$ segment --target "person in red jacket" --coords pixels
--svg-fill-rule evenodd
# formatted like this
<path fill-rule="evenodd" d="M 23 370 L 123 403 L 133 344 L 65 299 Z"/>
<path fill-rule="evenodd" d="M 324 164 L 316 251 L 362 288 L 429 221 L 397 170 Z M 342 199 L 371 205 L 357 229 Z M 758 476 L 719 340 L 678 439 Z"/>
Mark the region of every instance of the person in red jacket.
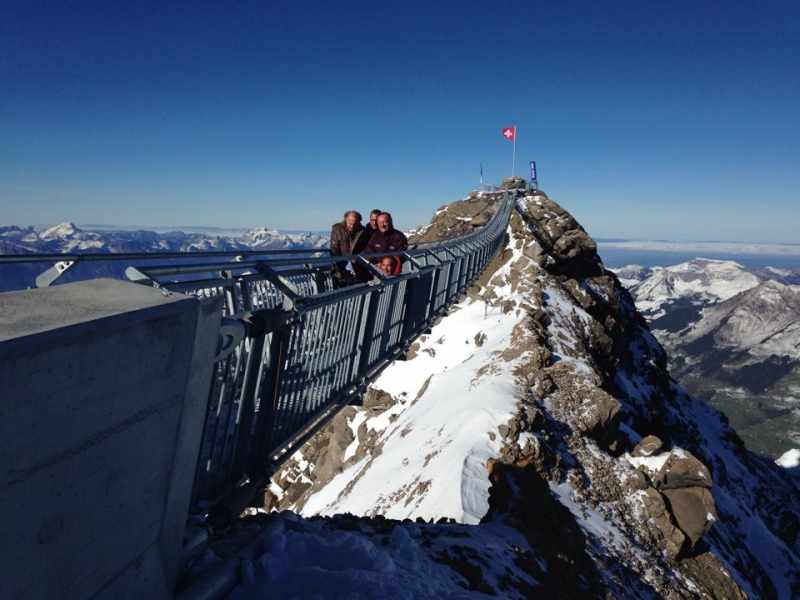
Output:
<path fill-rule="evenodd" d="M 408 246 L 407 238 L 401 231 L 394 229 L 391 214 L 384 212 L 377 216 L 377 231 L 373 232 L 364 250 L 364 254 L 375 253 L 402 252 L 406 250 Z M 397 255 L 398 271 L 402 258 Z M 378 263 L 380 259 L 372 257 L 371 262 Z"/>
<path fill-rule="evenodd" d="M 392 256 L 386 256 L 379 259 L 378 267 L 383 273 L 385 277 L 393 276 L 398 274 L 400 264 L 398 259 Z"/>

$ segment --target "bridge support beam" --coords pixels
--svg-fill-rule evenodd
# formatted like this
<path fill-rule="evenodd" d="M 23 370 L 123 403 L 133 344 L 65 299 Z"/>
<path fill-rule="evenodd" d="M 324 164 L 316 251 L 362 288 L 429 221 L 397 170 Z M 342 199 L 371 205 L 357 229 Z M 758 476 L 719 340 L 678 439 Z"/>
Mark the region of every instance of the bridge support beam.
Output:
<path fill-rule="evenodd" d="M 221 298 L 205 301 L 112 279 L 0 294 L 0 461 L 0 525 L 4 575 L 0 580 L 0 598 L 170 598 L 175 584 L 206 407 L 221 312 Z"/>

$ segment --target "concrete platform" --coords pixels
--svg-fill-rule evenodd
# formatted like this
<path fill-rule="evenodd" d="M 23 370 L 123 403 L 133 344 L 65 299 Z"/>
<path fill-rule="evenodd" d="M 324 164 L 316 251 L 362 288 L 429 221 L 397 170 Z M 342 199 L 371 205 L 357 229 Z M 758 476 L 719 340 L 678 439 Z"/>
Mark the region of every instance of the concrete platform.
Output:
<path fill-rule="evenodd" d="M 155 598 L 172 596 L 201 435 L 221 313 L 221 299 L 206 301 L 122 281 L 102 279 L 53 287 L 0 294 L 0 494 L 0 557 L 0 598 Z"/>

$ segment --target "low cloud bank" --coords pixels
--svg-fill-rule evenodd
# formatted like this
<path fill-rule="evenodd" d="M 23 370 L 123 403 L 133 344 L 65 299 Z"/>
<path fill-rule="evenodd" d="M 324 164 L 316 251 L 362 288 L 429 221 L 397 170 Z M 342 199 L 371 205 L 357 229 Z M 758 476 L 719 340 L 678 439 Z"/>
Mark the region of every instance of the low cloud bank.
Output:
<path fill-rule="evenodd" d="M 730 242 L 682 242 L 660 241 L 637 241 L 633 240 L 619 241 L 607 241 L 597 240 L 600 250 L 612 248 L 626 250 L 694 253 L 701 255 L 705 253 L 723 254 L 762 255 L 780 255 L 789 257 L 800 256 L 800 244 L 765 244 Z"/>

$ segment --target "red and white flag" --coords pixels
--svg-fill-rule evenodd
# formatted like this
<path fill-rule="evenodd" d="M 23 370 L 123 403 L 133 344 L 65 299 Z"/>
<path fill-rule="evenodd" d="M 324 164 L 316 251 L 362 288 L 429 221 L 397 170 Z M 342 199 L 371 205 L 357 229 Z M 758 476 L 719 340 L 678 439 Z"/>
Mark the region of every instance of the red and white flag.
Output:
<path fill-rule="evenodd" d="M 510 126 L 512 127 L 507 127 L 502 129 L 502 134 L 506 139 L 510 140 L 514 140 L 515 138 L 516 130 L 516 126 Z"/>

